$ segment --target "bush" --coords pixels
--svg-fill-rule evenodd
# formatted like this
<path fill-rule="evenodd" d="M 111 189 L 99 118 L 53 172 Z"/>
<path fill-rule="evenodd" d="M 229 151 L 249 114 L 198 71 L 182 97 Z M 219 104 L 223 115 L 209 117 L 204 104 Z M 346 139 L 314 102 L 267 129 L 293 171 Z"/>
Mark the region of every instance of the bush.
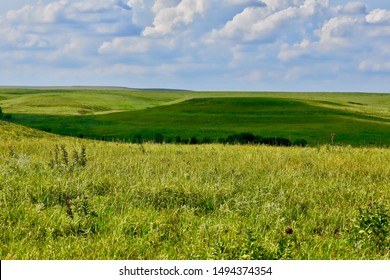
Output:
<path fill-rule="evenodd" d="M 224 143 L 233 144 L 237 144 L 238 142 L 238 135 L 236 134 L 232 135 L 229 135 L 224 141 Z"/>
<path fill-rule="evenodd" d="M 137 143 L 139 144 L 143 143 L 143 138 L 141 134 L 137 134 L 132 138 L 131 142 L 133 143 Z"/>
<path fill-rule="evenodd" d="M 276 137 L 272 138 L 264 138 L 261 140 L 261 144 L 263 144 L 275 146 L 291 146 L 291 141 L 288 139 L 279 137 Z"/>
<path fill-rule="evenodd" d="M 157 133 L 155 136 L 154 141 L 156 143 L 162 144 L 164 139 L 162 134 L 161 133 Z"/>
<path fill-rule="evenodd" d="M 294 141 L 293 144 L 295 146 L 299 146 L 303 147 L 307 146 L 308 142 L 304 139 L 298 139 Z"/>
<path fill-rule="evenodd" d="M 194 136 L 190 138 L 189 144 L 198 144 L 198 139 Z"/>
<path fill-rule="evenodd" d="M 221 143 L 230 144 L 263 144 L 277 146 L 291 146 L 292 144 L 290 140 L 286 138 L 279 137 L 263 138 L 260 136 L 254 135 L 251 133 L 239 133 L 241 134 L 236 134 L 230 135 L 225 139 L 223 138 L 219 139 L 220 144 Z M 306 140 L 302 140 L 301 144 L 305 143 L 307 144 Z"/>
<path fill-rule="evenodd" d="M 257 139 L 257 137 L 251 133 L 240 133 L 237 139 L 240 144 L 255 144 Z"/>

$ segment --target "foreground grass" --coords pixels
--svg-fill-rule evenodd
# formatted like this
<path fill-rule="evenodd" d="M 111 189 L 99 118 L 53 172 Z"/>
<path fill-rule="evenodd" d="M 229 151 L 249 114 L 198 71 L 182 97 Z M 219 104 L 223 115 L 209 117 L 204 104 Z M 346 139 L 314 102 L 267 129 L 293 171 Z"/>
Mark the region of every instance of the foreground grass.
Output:
<path fill-rule="evenodd" d="M 260 146 L 225 146 L 216 144 L 199 146 L 146 144 L 137 145 L 59 138 L 46 139 L 22 137 L 17 141 L 9 137 L 3 137 L 0 146 L 0 259 L 389 259 L 389 245 L 390 221 L 388 215 L 390 196 L 390 150 L 382 148 L 359 148 L 324 146 L 313 148 L 284 148 Z"/>

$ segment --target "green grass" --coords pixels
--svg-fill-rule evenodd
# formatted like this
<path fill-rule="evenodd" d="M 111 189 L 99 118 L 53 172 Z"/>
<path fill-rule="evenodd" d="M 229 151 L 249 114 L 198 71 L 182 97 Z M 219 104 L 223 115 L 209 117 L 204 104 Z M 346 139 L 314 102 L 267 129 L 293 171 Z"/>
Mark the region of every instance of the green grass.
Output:
<path fill-rule="evenodd" d="M 139 90 L 115 88 L 41 88 L 0 88 L 0 105 L 9 113 L 22 113 L 56 115 L 77 115 L 109 113 L 113 112 L 145 109 L 149 107 L 172 104 L 196 98 L 253 97 L 283 98 L 286 99 L 299 99 L 307 101 L 321 101 L 323 105 L 340 108 L 340 105 L 345 109 L 377 115 L 381 115 L 390 118 L 390 100 L 388 94 L 358 93 L 336 93 L 306 92 L 209 92 L 177 91 Z"/>
<path fill-rule="evenodd" d="M 129 141 L 139 134 L 146 140 L 153 140 L 157 133 L 161 133 L 166 138 L 174 139 L 178 136 L 187 139 L 194 136 L 200 140 L 207 138 L 216 141 L 222 137 L 241 132 L 248 132 L 265 137 L 284 137 L 293 141 L 297 139 L 305 139 L 312 145 L 330 143 L 331 132 L 336 134 L 335 143 L 345 145 L 365 146 L 370 145 L 390 145 L 390 121 L 386 115 L 369 113 L 349 108 L 345 110 L 344 105 L 337 106 L 328 102 L 297 99 L 258 97 L 231 97 L 229 98 L 197 98 L 170 105 L 159 106 L 147 109 L 89 116 L 76 116 L 24 114 L 13 114 L 12 121 L 25 125 L 59 134 L 76 136 L 81 134 L 85 137 L 99 139 L 103 138 Z"/>
<path fill-rule="evenodd" d="M 121 111 L 137 110 L 162 104 L 176 99 L 176 95 L 168 92 L 153 92 L 146 94 L 142 91 L 117 89 L 31 89 L 14 89 L 0 89 L 0 104 L 6 112 L 14 114 L 19 113 L 46 114 L 51 115 L 75 115 L 104 114 Z"/>
<path fill-rule="evenodd" d="M 367 259 L 389 259 L 390 238 L 389 194 L 390 176 L 390 150 L 386 148 L 357 148 L 326 145 L 312 148 L 226 145 L 168 145 L 146 144 L 141 145 L 105 142 L 59 137 L 46 138 L 47 134 L 0 121 L 0 259 L 7 259 Z M 83 161 L 83 148 L 87 157 Z"/>
<path fill-rule="evenodd" d="M 3 121 L 0 120 L 0 141 L 13 139 L 12 140 L 14 141 L 21 140 L 19 139 L 37 138 L 53 139 L 58 138 L 58 136 L 33 129 L 23 126 Z"/>

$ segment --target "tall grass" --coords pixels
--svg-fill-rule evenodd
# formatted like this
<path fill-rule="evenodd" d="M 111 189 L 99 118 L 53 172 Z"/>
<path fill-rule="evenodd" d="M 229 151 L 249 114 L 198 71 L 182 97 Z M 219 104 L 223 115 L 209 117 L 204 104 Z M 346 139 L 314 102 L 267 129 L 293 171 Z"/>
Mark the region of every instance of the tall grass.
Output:
<path fill-rule="evenodd" d="M 140 145 L 69 139 L 22 138 L 18 141 L 3 139 L 0 145 L 0 259 L 390 259 L 389 238 L 390 225 L 388 213 L 390 206 L 390 150 L 383 148 L 362 148 L 323 146 L 314 148 L 251 146 L 208 145 L 192 146 L 144 144 Z"/>

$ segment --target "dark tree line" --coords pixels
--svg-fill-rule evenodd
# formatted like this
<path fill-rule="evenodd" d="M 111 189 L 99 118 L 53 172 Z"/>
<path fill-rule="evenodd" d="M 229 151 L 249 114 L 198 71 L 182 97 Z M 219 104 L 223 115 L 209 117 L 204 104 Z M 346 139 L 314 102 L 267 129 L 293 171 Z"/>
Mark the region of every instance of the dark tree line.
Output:
<path fill-rule="evenodd" d="M 232 145 L 237 144 L 246 145 L 244 144 L 260 145 L 285 146 L 307 146 L 307 141 L 303 139 L 298 139 L 292 142 L 289 139 L 280 137 L 264 137 L 255 135 L 251 133 L 246 133 L 234 134 L 230 135 L 225 138 L 220 138 L 217 140 L 212 139 L 208 137 L 205 137 L 201 139 L 194 136 L 188 138 L 184 138 L 180 136 L 173 137 L 164 137 L 161 133 L 157 133 L 153 139 L 144 138 L 141 134 L 134 135 L 130 142 L 135 143 L 139 143 L 152 142 L 160 144 L 166 143 L 183 144 L 204 144 L 215 143 L 230 144 Z"/>

